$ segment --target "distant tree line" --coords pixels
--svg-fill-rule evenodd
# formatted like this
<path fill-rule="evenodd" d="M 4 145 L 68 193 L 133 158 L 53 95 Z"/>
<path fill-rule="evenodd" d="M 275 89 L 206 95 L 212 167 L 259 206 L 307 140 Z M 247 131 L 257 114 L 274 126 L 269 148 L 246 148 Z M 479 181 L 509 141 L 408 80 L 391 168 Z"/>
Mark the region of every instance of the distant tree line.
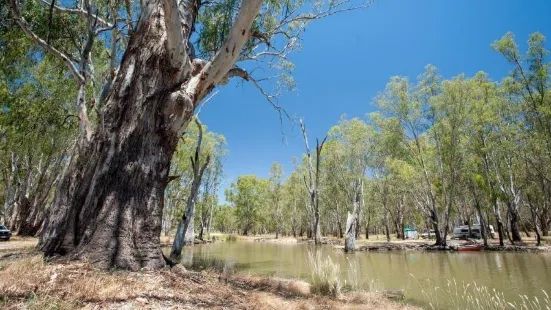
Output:
<path fill-rule="evenodd" d="M 404 238 L 404 228 L 411 225 L 421 230 L 434 230 L 437 244 L 444 245 L 455 225 L 480 223 L 485 241 L 488 235 L 487 225 L 495 226 L 501 244 L 521 242 L 521 232 L 535 233 L 539 245 L 541 237 L 549 234 L 551 199 L 551 99 L 549 69 L 543 35 L 536 33 L 529 36 L 527 53 L 521 54 L 512 34 L 508 33 L 491 46 L 511 64 L 511 74 L 500 82 L 492 81 L 486 73 L 480 72 L 473 77 L 462 75 L 446 80 L 439 75 L 436 68 L 429 65 L 415 82 L 399 76 L 391 78 L 386 87 L 374 100 L 379 112 L 369 114 L 366 119 L 343 117 L 328 133 L 328 138 L 320 154 L 319 184 L 320 228 L 322 234 L 343 237 L 348 233 L 357 238 L 363 232 L 368 239 L 372 233 L 396 234 L 396 238 Z M 253 233 L 272 233 L 315 238 L 313 210 L 310 201 L 309 177 L 311 167 L 309 149 L 286 179 L 282 181 L 282 166 L 274 162 L 269 180 L 250 175 L 240 176 L 225 194 L 230 205 L 218 207 L 215 213 L 215 229 L 226 232 Z"/>

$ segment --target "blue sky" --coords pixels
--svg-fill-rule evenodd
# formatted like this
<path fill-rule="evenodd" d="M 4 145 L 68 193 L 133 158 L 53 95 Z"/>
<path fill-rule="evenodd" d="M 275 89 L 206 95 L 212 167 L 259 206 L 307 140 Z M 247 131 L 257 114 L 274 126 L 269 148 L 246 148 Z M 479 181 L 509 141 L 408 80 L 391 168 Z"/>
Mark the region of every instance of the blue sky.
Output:
<path fill-rule="evenodd" d="M 344 113 L 349 117 L 362 117 L 375 110 L 372 100 L 385 86 L 390 77 L 396 75 L 407 76 L 413 79 L 422 72 L 426 64 L 432 64 L 439 68 L 440 74 L 447 78 L 463 73 L 470 76 L 481 70 L 486 71 L 493 79 L 498 80 L 507 75 L 510 68 L 503 58 L 490 48 L 491 43 L 509 31 L 514 32 L 521 49 L 525 48 L 529 34 L 538 31 L 551 38 L 551 0 L 380 0 L 369 9 L 341 14 L 311 24 L 304 35 L 302 50 L 289 57 L 297 67 L 293 75 L 297 85 L 297 90 L 280 98 L 279 103 L 292 115 L 303 117 L 312 142 L 315 137 L 323 137 L 330 127 L 336 124 Z M 206 105 L 201 113 L 201 119 L 211 130 L 225 135 L 229 152 L 225 160 L 224 171 L 226 179 L 220 191 L 220 198 L 224 199 L 223 190 L 241 174 L 255 174 L 261 177 L 267 177 L 272 163 L 276 161 L 282 164 L 286 175 L 293 169 L 292 157 L 299 157 L 305 151 L 300 129 L 286 122 L 283 128 L 286 143 L 282 142 L 281 126 L 277 113 L 255 88 L 247 84 L 232 82 L 226 86 Z M 551 49 L 551 42 L 546 46 Z"/>

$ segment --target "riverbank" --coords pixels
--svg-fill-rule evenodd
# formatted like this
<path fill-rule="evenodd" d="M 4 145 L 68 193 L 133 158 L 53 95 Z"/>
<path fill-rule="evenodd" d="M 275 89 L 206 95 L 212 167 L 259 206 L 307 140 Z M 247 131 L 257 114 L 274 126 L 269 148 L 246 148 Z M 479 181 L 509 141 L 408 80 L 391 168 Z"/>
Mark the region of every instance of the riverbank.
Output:
<path fill-rule="evenodd" d="M 434 246 L 434 242 L 430 240 L 419 239 L 413 240 L 407 240 L 393 239 L 389 242 L 383 241 L 383 238 L 374 238 L 372 239 L 361 239 L 356 241 L 356 251 L 362 252 L 375 251 L 456 251 L 458 246 L 463 245 L 466 241 L 458 240 L 448 240 L 448 245 L 444 247 L 442 246 Z M 551 252 L 551 246 L 547 245 L 541 246 L 536 246 L 535 241 L 528 239 L 517 245 L 507 244 L 503 246 L 499 245 L 497 240 L 490 240 L 488 246 L 483 249 L 489 251 L 512 252 L 523 252 L 538 253 Z M 261 236 L 255 236 L 239 237 L 240 240 L 262 242 L 282 244 L 289 244 L 304 243 L 313 244 L 314 240 L 301 237 L 296 238 L 292 237 L 281 237 L 276 239 L 274 236 L 266 235 Z M 344 249 L 344 240 L 333 237 L 323 237 L 321 243 L 325 245 L 331 245 L 335 248 L 340 250 Z M 482 239 L 476 242 L 482 243 Z"/>
<path fill-rule="evenodd" d="M 23 252 L 18 255 L 11 255 L 0 260 L 0 308 L 5 309 L 173 309 L 420 309 L 388 298 L 381 293 L 366 293 L 356 292 L 344 293 L 336 299 L 322 296 L 315 296 L 310 293 L 310 285 L 301 281 L 217 273 L 211 270 L 199 272 L 187 270 L 179 265 L 158 271 L 144 271 L 138 272 L 116 271 L 107 272 L 95 269 L 92 265 L 84 263 L 60 262 L 45 263 L 40 255 L 32 252 Z"/>

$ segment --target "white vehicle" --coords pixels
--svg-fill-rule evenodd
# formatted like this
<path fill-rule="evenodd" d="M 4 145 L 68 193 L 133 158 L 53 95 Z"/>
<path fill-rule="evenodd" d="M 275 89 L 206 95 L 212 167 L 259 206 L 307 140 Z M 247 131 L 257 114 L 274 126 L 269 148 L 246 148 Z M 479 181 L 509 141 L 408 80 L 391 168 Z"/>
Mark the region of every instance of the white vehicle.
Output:
<path fill-rule="evenodd" d="M 469 226 L 466 225 L 455 227 L 453 231 L 453 238 L 456 239 L 465 239 L 470 238 L 481 239 L 482 237 L 480 226 L 480 224 L 475 224 L 471 226 L 470 233 L 469 232 Z M 495 236 L 495 232 L 494 229 L 492 225 L 489 225 L 489 232 L 486 234 L 492 238 L 496 237 Z"/>

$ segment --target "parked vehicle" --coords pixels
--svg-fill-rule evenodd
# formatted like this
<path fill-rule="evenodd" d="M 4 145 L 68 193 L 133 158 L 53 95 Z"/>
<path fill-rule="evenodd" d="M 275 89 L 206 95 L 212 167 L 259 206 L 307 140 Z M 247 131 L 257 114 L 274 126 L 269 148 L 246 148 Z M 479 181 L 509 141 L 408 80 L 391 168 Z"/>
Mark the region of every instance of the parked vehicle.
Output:
<path fill-rule="evenodd" d="M 434 239 L 435 237 L 435 231 L 433 230 L 429 230 L 427 231 L 426 231 L 421 234 L 421 238 L 426 239 Z"/>
<path fill-rule="evenodd" d="M 4 226 L 2 225 L 0 225 L 0 240 L 4 240 L 9 241 L 12 235 L 12 232 Z"/>
<path fill-rule="evenodd" d="M 454 228 L 453 233 L 453 238 L 456 239 L 466 239 L 470 238 L 481 239 L 482 237 L 480 226 L 480 224 L 476 224 L 472 225 L 469 233 L 469 226 L 467 225 L 458 226 Z M 489 231 L 487 231 L 488 236 L 492 237 L 490 238 L 495 238 L 495 233 L 494 229 L 492 225 L 489 225 Z"/>

